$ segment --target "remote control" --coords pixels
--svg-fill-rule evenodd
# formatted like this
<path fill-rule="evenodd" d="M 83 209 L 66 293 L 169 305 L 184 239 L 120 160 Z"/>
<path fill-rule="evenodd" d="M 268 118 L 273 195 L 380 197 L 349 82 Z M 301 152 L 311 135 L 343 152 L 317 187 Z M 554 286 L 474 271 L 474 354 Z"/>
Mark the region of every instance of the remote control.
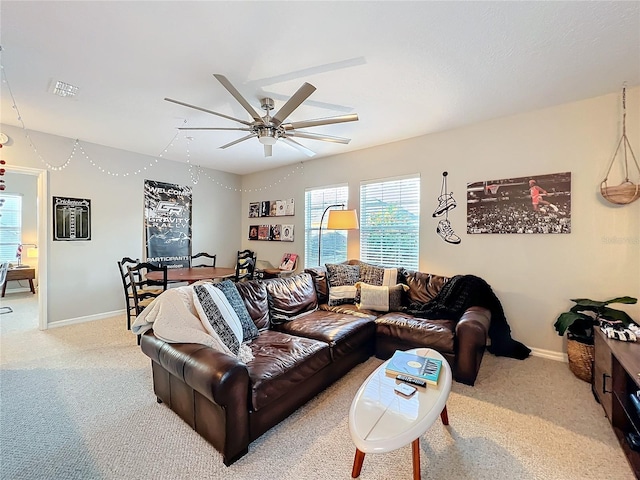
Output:
<path fill-rule="evenodd" d="M 396 376 L 396 379 L 401 381 L 404 382 L 423 387 L 426 386 L 426 381 L 418 379 L 415 378 L 407 375 L 403 375 L 401 374 Z"/>
<path fill-rule="evenodd" d="M 416 391 L 416 387 L 408 385 L 404 383 L 399 383 L 401 384 L 396 385 L 394 389 L 397 392 L 407 397 L 411 396 Z"/>

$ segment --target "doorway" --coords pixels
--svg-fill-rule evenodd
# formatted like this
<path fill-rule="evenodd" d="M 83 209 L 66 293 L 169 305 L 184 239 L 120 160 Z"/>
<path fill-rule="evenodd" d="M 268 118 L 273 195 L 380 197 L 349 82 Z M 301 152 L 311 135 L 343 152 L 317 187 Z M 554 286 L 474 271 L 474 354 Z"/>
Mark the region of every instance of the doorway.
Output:
<path fill-rule="evenodd" d="M 35 176 L 37 181 L 36 198 L 36 220 L 38 255 L 34 258 L 30 258 L 29 262 L 36 265 L 37 294 L 38 329 L 43 330 L 48 329 L 47 310 L 47 254 L 48 250 L 47 237 L 47 226 L 49 222 L 49 213 L 47 208 L 48 202 L 48 188 L 49 178 L 47 170 L 27 167 L 5 165 L 6 171 L 14 174 Z"/>

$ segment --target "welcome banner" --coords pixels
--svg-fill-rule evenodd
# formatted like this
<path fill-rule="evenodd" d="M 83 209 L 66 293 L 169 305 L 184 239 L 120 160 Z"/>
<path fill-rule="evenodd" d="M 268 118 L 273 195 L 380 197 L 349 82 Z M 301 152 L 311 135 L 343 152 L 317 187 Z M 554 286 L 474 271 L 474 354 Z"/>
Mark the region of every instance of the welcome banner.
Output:
<path fill-rule="evenodd" d="M 190 262 L 192 230 L 192 191 L 191 187 L 159 182 L 145 179 L 144 190 L 144 222 L 146 253 L 146 261 L 162 266 L 166 265 L 170 268 L 188 267 Z"/>

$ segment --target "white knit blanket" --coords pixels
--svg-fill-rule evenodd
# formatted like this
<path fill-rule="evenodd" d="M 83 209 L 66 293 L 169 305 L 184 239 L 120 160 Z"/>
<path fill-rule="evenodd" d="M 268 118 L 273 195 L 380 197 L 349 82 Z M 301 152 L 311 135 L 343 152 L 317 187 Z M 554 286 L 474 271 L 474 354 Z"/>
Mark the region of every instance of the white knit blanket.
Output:
<path fill-rule="evenodd" d="M 132 326 L 133 333 L 139 335 L 153 328 L 154 335 L 158 338 L 169 343 L 193 343 L 205 345 L 231 356 L 235 356 L 223 342 L 206 319 L 202 321 L 198 316 L 193 301 L 193 286 L 187 286 L 169 289 L 163 293 L 148 306 L 143 311 L 136 319 Z M 253 358 L 251 350 L 247 344 L 241 344 L 237 358 L 244 363 L 250 362 Z"/>

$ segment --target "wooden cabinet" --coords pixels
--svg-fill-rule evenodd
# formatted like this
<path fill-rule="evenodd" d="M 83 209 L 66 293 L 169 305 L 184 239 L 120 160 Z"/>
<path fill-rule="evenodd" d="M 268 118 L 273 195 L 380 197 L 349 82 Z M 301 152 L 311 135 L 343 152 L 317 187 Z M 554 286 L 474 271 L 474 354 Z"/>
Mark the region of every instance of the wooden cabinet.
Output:
<path fill-rule="evenodd" d="M 606 415 L 636 476 L 640 479 L 640 452 L 632 450 L 626 438 L 627 434 L 631 433 L 640 434 L 640 414 L 631 403 L 630 394 L 640 390 L 640 344 L 609 339 L 596 327 L 594 342 L 595 346 L 594 375 L 593 391 L 603 407 Z"/>

